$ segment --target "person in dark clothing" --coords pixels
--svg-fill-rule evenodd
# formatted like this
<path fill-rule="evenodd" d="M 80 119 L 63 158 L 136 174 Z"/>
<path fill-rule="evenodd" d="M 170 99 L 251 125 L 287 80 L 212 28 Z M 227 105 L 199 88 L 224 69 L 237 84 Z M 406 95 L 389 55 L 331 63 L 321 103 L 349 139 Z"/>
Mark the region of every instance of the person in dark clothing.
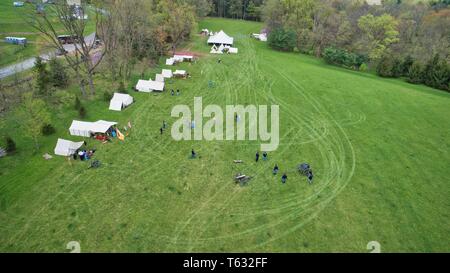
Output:
<path fill-rule="evenodd" d="M 278 164 L 276 164 L 273 169 L 273 174 L 276 175 L 278 173 L 279 169 L 277 165 Z"/>
<path fill-rule="evenodd" d="M 161 136 L 163 133 L 163 128 L 161 126 L 160 131 Z"/>
<path fill-rule="evenodd" d="M 191 157 L 194 158 L 196 157 L 196 154 L 194 150 L 192 148 L 191 153 Z"/>
<path fill-rule="evenodd" d="M 267 152 L 263 152 L 263 160 L 267 160 L 268 159 L 268 155 Z"/>
<path fill-rule="evenodd" d="M 259 158 L 259 153 L 257 150 L 255 157 L 256 162 L 258 162 Z"/>
<path fill-rule="evenodd" d="M 282 182 L 283 184 L 286 183 L 287 179 L 287 176 L 285 172 L 282 177 Z"/>
<path fill-rule="evenodd" d="M 174 90 L 172 88 L 171 92 L 171 96 L 174 96 Z"/>
<path fill-rule="evenodd" d="M 177 88 L 177 92 L 176 95 L 179 96 L 180 94 L 180 92 Z"/>
<path fill-rule="evenodd" d="M 163 124 L 163 129 L 166 129 L 167 125 L 166 121 L 164 119 Z"/>
<path fill-rule="evenodd" d="M 313 175 L 312 171 L 309 171 L 307 175 L 308 179 L 310 184 L 312 184 L 313 179 Z"/>

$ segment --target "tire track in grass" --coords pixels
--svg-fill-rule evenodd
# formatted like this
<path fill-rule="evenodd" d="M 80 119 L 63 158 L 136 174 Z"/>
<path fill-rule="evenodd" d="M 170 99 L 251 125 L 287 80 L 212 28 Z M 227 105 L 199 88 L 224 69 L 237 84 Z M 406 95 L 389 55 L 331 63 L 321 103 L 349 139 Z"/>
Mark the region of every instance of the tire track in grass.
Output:
<path fill-rule="evenodd" d="M 192 244 L 190 244 L 191 246 L 191 250 L 193 248 Z M 217 239 L 217 237 L 215 237 L 212 239 Z M 233 236 L 236 235 L 235 233 Z M 293 215 L 292 213 L 291 215 Z M 313 218 L 313 217 L 312 216 L 312 218 Z"/>
<path fill-rule="evenodd" d="M 217 238 L 216 236 L 215 238 Z"/>

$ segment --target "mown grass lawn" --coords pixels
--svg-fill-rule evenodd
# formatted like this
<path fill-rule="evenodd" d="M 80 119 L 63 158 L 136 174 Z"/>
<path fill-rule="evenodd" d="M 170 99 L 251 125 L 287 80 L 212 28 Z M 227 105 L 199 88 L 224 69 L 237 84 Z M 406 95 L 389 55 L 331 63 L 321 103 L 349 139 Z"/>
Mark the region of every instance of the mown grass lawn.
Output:
<path fill-rule="evenodd" d="M 449 252 L 450 212 L 450 154 L 450 95 L 441 91 L 329 66 L 318 59 L 293 53 L 281 53 L 270 50 L 267 45 L 249 38 L 250 32 L 258 32 L 262 24 L 219 19 L 206 19 L 199 24 L 199 28 L 222 29 L 234 37 L 239 51 L 238 55 L 211 56 L 204 37 L 198 36 L 184 48 L 202 55 L 196 64 L 184 63 L 176 67 L 190 71 L 192 78 L 170 82 L 162 94 L 131 93 L 137 102 L 123 112 L 108 111 L 108 103 L 100 99 L 104 91 L 113 91 L 112 84 L 98 76 L 97 100 L 84 101 L 90 121 L 101 119 L 118 121 L 121 129 L 130 119 L 133 126 L 131 135 L 122 142 L 116 140 L 106 145 L 89 139 L 88 146 L 98 148 L 95 157 L 104 164 L 98 169 L 88 169 L 88 162 L 71 162 L 58 156 L 46 162 L 41 156 L 46 152 L 52 153 L 57 137 L 80 140 L 67 134 L 72 119 L 78 119 L 70 98 L 67 104 L 52 108 L 53 122 L 58 131 L 54 136 L 41 138 L 42 146 L 37 154 L 33 152 L 33 144 L 20 128 L 17 110 L 0 119 L 1 135 L 10 134 L 18 143 L 19 150 L 16 155 L 0 159 L 0 251 L 39 251 L 64 252 L 68 241 L 79 241 L 83 252 L 124 252 L 249 251 L 284 252 L 367 252 L 366 246 L 369 241 L 379 241 L 383 252 Z M 277 151 L 269 153 L 269 161 L 254 163 L 254 154 L 261 144 L 257 141 L 174 141 L 166 131 L 161 137 L 159 130 L 163 120 L 173 123 L 170 113 L 173 105 L 186 104 L 192 107 L 194 96 L 202 96 L 204 105 L 255 104 L 278 104 L 280 108 L 280 145 Z M 315 183 L 311 185 L 295 172 L 296 164 L 308 161 L 315 171 Z M 233 182 L 233 175 L 239 171 L 254 176 L 248 186 L 241 187 Z M 283 186 L 279 176 L 272 176 L 271 169 L 276 162 L 289 177 Z M 153 77 L 164 65 L 145 71 L 145 77 Z M 191 147 L 199 153 L 199 159 L 189 159 Z M 173 98 L 169 93 L 172 88 L 181 90 L 181 95 Z M 245 160 L 242 165 L 232 164 L 233 159 Z M 214 88 L 207 87 L 210 80 L 216 84 Z M 75 86 L 69 91 L 73 94 L 79 92 Z"/>
<path fill-rule="evenodd" d="M 22 61 L 24 59 L 37 56 L 42 53 L 52 51 L 52 49 L 45 45 L 48 44 L 40 33 L 27 23 L 27 16 L 34 13 L 35 8 L 32 4 L 27 3 L 22 7 L 13 7 L 13 1 L 2 0 L 0 3 L 0 67 L 6 66 L 13 63 Z M 23 47 L 19 45 L 14 45 L 4 42 L 4 38 L 8 36 L 23 37 L 27 38 L 28 43 L 26 47 Z M 50 17 L 56 29 L 60 31 L 60 34 L 65 34 L 62 26 L 55 15 Z M 86 35 L 88 35 L 95 31 L 95 25 L 93 20 L 89 20 L 86 29 Z M 52 12 L 52 5 L 47 5 L 45 9 L 48 12 Z M 89 10 L 89 16 L 94 16 L 92 10 Z"/>

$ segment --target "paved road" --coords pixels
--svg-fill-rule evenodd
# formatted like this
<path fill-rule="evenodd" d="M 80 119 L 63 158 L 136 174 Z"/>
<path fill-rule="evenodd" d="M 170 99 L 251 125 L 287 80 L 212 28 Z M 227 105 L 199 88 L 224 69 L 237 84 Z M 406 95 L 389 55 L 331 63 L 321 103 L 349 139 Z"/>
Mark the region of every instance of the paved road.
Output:
<path fill-rule="evenodd" d="M 21 62 L 1 68 L 0 69 L 0 79 L 4 78 L 29 69 L 34 67 L 35 59 L 37 58 L 33 57 L 32 57 Z M 95 36 L 95 32 L 85 37 L 85 39 L 86 43 L 90 45 L 94 42 Z M 69 53 L 75 51 L 75 45 L 71 44 L 67 44 L 69 45 L 64 45 L 64 49 Z M 43 59 L 46 60 L 50 59 L 53 54 L 54 56 L 54 53 L 46 53 L 39 56 Z"/>

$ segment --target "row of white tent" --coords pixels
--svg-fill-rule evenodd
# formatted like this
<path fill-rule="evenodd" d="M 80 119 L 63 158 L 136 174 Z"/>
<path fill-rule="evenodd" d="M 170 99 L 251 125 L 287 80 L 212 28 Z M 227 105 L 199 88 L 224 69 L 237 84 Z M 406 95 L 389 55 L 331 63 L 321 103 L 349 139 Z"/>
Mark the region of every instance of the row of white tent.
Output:
<path fill-rule="evenodd" d="M 218 48 L 216 45 L 213 45 L 210 52 L 212 54 L 221 54 L 225 53 L 236 54 L 238 53 L 238 48 L 230 47 L 231 46 L 221 44 Z"/>
<path fill-rule="evenodd" d="M 164 91 L 165 81 L 166 78 L 179 77 L 186 77 L 187 75 L 187 71 L 185 70 L 176 70 L 172 72 L 172 70 L 168 69 L 162 69 L 161 73 L 155 75 L 155 80 L 150 79 L 148 80 L 144 80 L 140 79 L 136 85 L 135 89 L 140 92 L 151 92 L 156 91 L 160 92 Z"/>
<path fill-rule="evenodd" d="M 69 129 L 70 134 L 74 136 L 90 137 L 92 135 L 90 134 L 101 133 L 105 133 L 113 126 L 117 124 L 117 122 L 113 122 L 109 121 L 99 120 L 95 122 L 87 122 L 83 121 L 73 120 L 71 125 Z"/>
<path fill-rule="evenodd" d="M 71 125 L 69 129 L 70 134 L 74 136 L 90 137 L 91 134 L 100 133 L 106 133 L 112 126 L 117 125 L 117 122 L 113 122 L 109 121 L 99 120 L 95 122 L 87 122 L 83 121 L 73 120 Z M 70 156 L 74 154 L 84 143 L 84 141 L 78 142 L 58 138 L 58 140 L 54 152 L 57 155 L 66 156 Z"/>
<path fill-rule="evenodd" d="M 265 33 L 256 34 L 258 33 L 254 33 L 252 34 L 253 38 L 254 38 L 261 41 L 266 42 L 267 40 L 267 34 Z"/>
<path fill-rule="evenodd" d="M 172 66 L 173 65 L 177 63 L 187 61 L 192 61 L 194 57 L 195 56 L 189 55 L 174 55 L 173 57 L 166 59 L 166 65 Z"/>
<path fill-rule="evenodd" d="M 148 80 L 144 80 L 140 79 L 137 83 L 135 89 L 140 92 L 144 92 L 148 93 L 150 92 L 157 91 L 162 92 L 164 89 L 164 82 Z"/>
<path fill-rule="evenodd" d="M 92 134 L 99 133 L 106 133 L 112 126 L 117 125 L 117 122 L 99 120 L 95 122 L 89 122 L 73 120 L 69 130 L 70 134 L 74 136 L 90 137 Z M 187 72 L 184 70 L 176 70 L 173 72 L 169 69 L 162 69 L 161 73 L 155 75 L 155 80 L 139 80 L 136 86 L 136 90 L 141 92 L 164 91 L 164 82 L 165 78 L 171 78 L 174 76 L 186 76 Z M 67 156 L 73 155 L 84 143 L 84 141 L 78 142 L 58 138 L 58 140 L 54 152 L 56 155 Z M 109 110 L 120 111 L 134 102 L 133 97 L 128 94 L 114 93 L 109 106 Z M 175 55 L 171 58 L 175 64 L 175 62 L 192 61 L 193 56 L 189 55 Z"/>

